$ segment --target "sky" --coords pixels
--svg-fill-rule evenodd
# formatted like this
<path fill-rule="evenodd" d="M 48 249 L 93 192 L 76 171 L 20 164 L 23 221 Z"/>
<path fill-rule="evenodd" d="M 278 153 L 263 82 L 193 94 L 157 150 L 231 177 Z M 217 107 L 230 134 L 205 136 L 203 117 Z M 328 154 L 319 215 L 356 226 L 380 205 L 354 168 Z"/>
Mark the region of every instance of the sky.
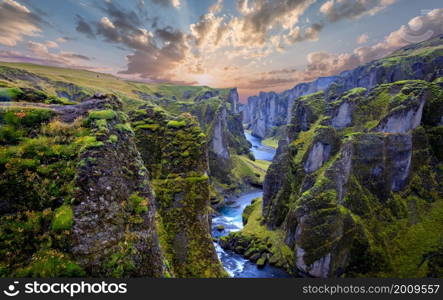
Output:
<path fill-rule="evenodd" d="M 422 41 L 443 33 L 443 2 L 439 0 L 196 0 L 0 0 L 0 61 L 15 61 L 83 69 L 113 74 L 123 78 L 148 82 L 168 83 L 184 85 L 207 85 L 218 88 L 237 87 L 242 100 L 261 91 L 283 91 L 303 82 L 311 81 L 320 76 L 330 76 L 382 57 L 406 45 Z"/>

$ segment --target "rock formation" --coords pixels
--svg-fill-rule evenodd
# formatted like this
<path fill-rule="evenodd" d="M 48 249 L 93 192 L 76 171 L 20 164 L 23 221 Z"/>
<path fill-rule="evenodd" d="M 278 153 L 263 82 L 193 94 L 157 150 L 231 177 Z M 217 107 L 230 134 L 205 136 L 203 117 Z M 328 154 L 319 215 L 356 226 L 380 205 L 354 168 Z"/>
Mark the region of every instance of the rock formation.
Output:
<path fill-rule="evenodd" d="M 316 277 L 381 277 L 442 276 L 441 260 L 431 260 L 428 255 L 443 247 L 441 236 L 443 206 L 442 137 L 443 96 L 442 79 L 443 66 L 442 37 L 397 51 L 389 57 L 341 74 L 326 90 L 300 97 L 294 101 L 286 138 L 280 142 L 277 154 L 265 177 L 261 216 L 255 220 L 261 227 L 251 228 L 249 218 L 244 230 L 226 237 L 222 245 L 239 253 L 245 253 L 239 246 L 246 241 L 253 240 L 255 244 L 265 243 L 271 237 L 275 237 L 272 244 L 283 243 L 291 249 L 286 261 L 274 260 L 294 274 Z M 264 253 L 272 258 L 276 253 L 268 248 Z"/>
<path fill-rule="evenodd" d="M 441 44 L 442 36 L 429 40 L 418 45 L 410 45 L 395 52 L 386 58 L 374 61 L 350 71 L 346 71 L 336 76 L 320 78 L 310 83 L 302 83 L 280 94 L 272 92 L 268 93 L 261 93 L 257 96 L 253 96 L 248 99 L 248 103 L 244 111 L 245 116 L 244 121 L 251 129 L 253 135 L 262 138 L 273 135 L 273 128 L 285 125 L 290 121 L 291 110 L 297 98 L 320 91 L 326 91 L 327 97 L 332 100 L 347 91 L 357 87 L 365 88 L 369 91 L 379 84 L 411 79 L 431 81 L 443 75 L 443 59 L 438 48 Z M 433 47 L 437 50 L 430 54 L 425 52 L 415 53 L 426 47 Z M 346 114 L 347 104 L 342 109 L 341 114 Z M 338 114 L 336 122 L 343 117 Z M 343 118 L 340 122 L 346 122 Z"/>

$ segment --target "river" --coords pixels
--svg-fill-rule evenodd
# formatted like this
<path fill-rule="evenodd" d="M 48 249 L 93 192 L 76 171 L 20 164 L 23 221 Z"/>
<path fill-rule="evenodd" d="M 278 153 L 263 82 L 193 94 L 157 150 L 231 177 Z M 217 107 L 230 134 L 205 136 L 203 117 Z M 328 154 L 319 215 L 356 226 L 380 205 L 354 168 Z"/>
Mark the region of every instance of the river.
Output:
<path fill-rule="evenodd" d="M 227 199 L 225 206 L 219 210 L 219 215 L 212 218 L 212 235 L 216 238 L 227 235 L 231 232 L 239 231 L 243 228 L 242 219 L 243 210 L 250 204 L 252 200 L 263 196 L 263 191 L 259 188 L 245 193 L 233 198 Z M 285 271 L 268 265 L 260 269 L 253 263 L 234 252 L 222 249 L 218 243 L 215 242 L 216 252 L 224 267 L 231 277 L 238 278 L 279 278 L 290 277 Z M 251 150 L 257 160 L 263 160 L 272 161 L 275 155 L 275 149 L 262 144 L 260 139 L 254 137 L 248 133 L 245 133 L 246 137 L 252 144 Z M 216 229 L 221 224 L 225 229 L 221 232 Z"/>

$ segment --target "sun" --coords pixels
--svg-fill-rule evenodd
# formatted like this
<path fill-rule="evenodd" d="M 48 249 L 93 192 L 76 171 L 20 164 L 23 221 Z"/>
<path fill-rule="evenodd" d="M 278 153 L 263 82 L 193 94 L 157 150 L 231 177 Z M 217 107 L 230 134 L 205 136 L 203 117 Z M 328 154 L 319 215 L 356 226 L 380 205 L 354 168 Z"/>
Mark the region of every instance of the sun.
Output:
<path fill-rule="evenodd" d="M 202 74 L 200 75 L 196 75 L 195 77 L 195 81 L 199 84 L 197 85 L 207 86 L 211 86 L 214 84 L 214 80 L 215 81 L 213 76 L 209 74 Z"/>

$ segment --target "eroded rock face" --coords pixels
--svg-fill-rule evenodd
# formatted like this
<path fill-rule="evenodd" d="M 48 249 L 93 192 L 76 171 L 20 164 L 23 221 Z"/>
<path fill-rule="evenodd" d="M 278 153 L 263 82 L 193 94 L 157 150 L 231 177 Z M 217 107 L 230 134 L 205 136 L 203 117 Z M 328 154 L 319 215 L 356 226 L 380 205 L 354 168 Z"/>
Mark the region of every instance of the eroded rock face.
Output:
<path fill-rule="evenodd" d="M 391 185 L 391 191 L 397 192 L 403 189 L 407 182 L 410 173 L 410 169 L 412 160 L 412 153 L 413 149 L 412 138 L 412 134 L 403 134 L 401 135 L 389 135 L 386 139 L 386 160 L 389 164 L 385 169 L 392 170 Z"/>
<path fill-rule="evenodd" d="M 352 124 L 352 111 L 351 104 L 347 102 L 343 102 L 339 107 L 338 110 L 332 120 L 332 125 L 337 129 L 342 129 L 347 127 Z"/>
<path fill-rule="evenodd" d="M 439 161 L 438 151 L 431 150 L 439 141 L 435 136 L 439 118 L 435 117 L 443 100 L 443 92 L 438 84 L 421 81 L 401 82 L 377 86 L 369 93 L 364 89 L 352 89 L 330 103 L 327 92 L 303 97 L 294 105 L 292 121 L 288 126 L 288 143 L 270 167 L 264 186 L 263 216 L 268 227 L 273 230 L 284 230 L 286 234 L 285 242 L 294 252 L 294 264 L 299 272 L 316 277 L 333 277 L 342 275 L 371 274 L 387 269 L 393 258 L 389 254 L 396 246 L 388 239 L 375 235 L 380 226 L 400 226 L 396 220 L 417 212 L 408 210 L 411 201 L 432 202 L 441 201 L 442 188 L 434 179 L 437 173 L 436 164 L 430 161 Z M 417 192 L 416 182 L 430 182 L 425 186 L 433 192 Z M 383 211 L 383 221 L 371 219 L 378 211 Z M 400 240 L 405 237 L 399 232 L 395 238 Z M 430 211 L 422 211 L 424 219 Z M 279 192 L 273 188 L 272 184 L 279 186 Z M 378 262 L 367 265 L 368 260 Z M 420 255 L 413 259 L 420 261 Z M 286 164 L 281 163 L 284 156 Z M 291 207 L 285 210 L 280 207 Z"/>
<path fill-rule="evenodd" d="M 209 208 L 210 202 L 209 195 L 208 158 L 206 137 L 200 129 L 196 119 L 189 114 L 184 114 L 177 118 L 171 118 L 162 111 L 150 106 L 143 106 L 135 113 L 131 114 L 131 120 L 134 125 L 137 146 L 142 155 L 146 167 L 151 175 L 151 179 L 155 191 L 158 216 L 157 224 L 161 233 L 161 245 L 169 262 L 174 276 L 183 278 L 224 277 L 225 273 L 217 257 L 210 234 Z"/>
<path fill-rule="evenodd" d="M 253 135 L 262 138 L 269 134 L 272 127 L 285 125 L 290 122 L 292 108 L 297 101 L 299 97 L 321 91 L 325 91 L 328 101 L 334 101 L 345 92 L 358 87 L 370 90 L 381 84 L 394 82 L 404 80 L 421 80 L 432 81 L 437 78 L 443 76 L 443 59 L 438 55 L 429 54 L 417 55 L 406 55 L 413 49 L 406 47 L 393 53 L 390 57 L 372 62 L 352 70 L 343 72 L 337 76 L 320 78 L 310 83 L 302 83 L 280 94 L 271 93 L 261 93 L 257 96 L 253 96 L 248 99 L 247 112 L 247 117 L 244 122 L 252 129 Z M 344 104 L 333 122 L 338 122 L 333 125 L 339 128 L 343 128 L 349 125 L 352 120 L 348 120 L 350 106 Z M 430 41 L 424 42 L 417 47 L 434 47 L 441 44 L 441 36 Z M 397 62 L 401 59 L 401 65 Z M 279 108 L 273 110 L 273 106 Z M 282 114 L 287 116 L 281 118 Z"/>
<path fill-rule="evenodd" d="M 415 103 L 412 107 L 410 107 L 396 111 L 391 114 L 383 119 L 380 123 L 374 130 L 376 131 L 390 133 L 405 133 L 413 129 L 417 128 L 420 124 L 422 119 L 423 109 L 425 102 L 423 98 L 419 103 Z"/>
<path fill-rule="evenodd" d="M 267 219 L 267 225 L 272 228 L 276 228 L 282 224 L 287 213 L 287 204 L 289 200 L 291 190 L 292 178 L 288 176 L 291 162 L 289 153 L 288 152 L 288 144 L 286 140 L 281 140 L 275 157 L 273 163 L 268 170 L 264 182 L 264 189 L 262 215 Z"/>
<path fill-rule="evenodd" d="M 72 253 L 89 274 L 93 276 L 112 276 L 114 268 L 120 267 L 124 269 L 126 276 L 137 276 L 162 277 L 165 271 L 162 254 L 157 236 L 157 231 L 155 221 L 155 200 L 151 190 L 147 171 L 131 135 L 125 132 L 121 132 L 114 128 L 111 122 L 107 122 L 110 129 L 109 135 L 116 135 L 118 140 L 114 143 L 104 145 L 98 149 L 92 149 L 82 154 L 82 158 L 93 163 L 86 163 L 79 171 L 77 184 L 80 188 L 76 197 L 77 204 L 74 209 L 73 244 Z M 139 214 L 122 204 L 126 203 L 130 206 L 131 198 L 147 202 Z M 122 256 L 122 262 L 112 262 L 112 256 Z"/>
<path fill-rule="evenodd" d="M 224 159 L 229 159 L 229 155 L 228 144 L 226 134 L 226 130 L 227 126 L 226 121 L 226 108 L 222 107 L 221 112 L 216 117 L 212 134 L 212 137 L 210 142 L 212 151 L 217 157 Z"/>
<path fill-rule="evenodd" d="M 312 264 L 313 265 L 307 266 L 304 262 L 303 255 L 304 257 L 305 252 L 302 248 L 298 247 L 297 247 L 296 251 L 296 255 L 297 259 L 296 266 L 302 271 L 310 275 L 311 276 L 321 278 L 328 278 L 331 258 L 331 254 L 328 253 L 327 255 L 316 261 Z"/>
<path fill-rule="evenodd" d="M 239 103 L 239 97 L 238 92 L 236 88 L 234 88 L 230 90 L 228 98 L 228 101 L 231 105 L 231 112 L 234 113 L 238 113 L 239 111 L 239 107 L 238 109 Z"/>
<path fill-rule="evenodd" d="M 316 142 L 313 146 L 304 165 L 304 168 L 306 173 L 310 173 L 315 171 L 322 167 L 325 162 L 329 159 L 330 155 L 331 148 L 330 145 L 324 144 L 320 142 Z"/>
<path fill-rule="evenodd" d="M 283 93 L 279 94 L 273 92 L 267 93 L 262 92 L 257 96 L 249 97 L 247 108 L 245 109 L 247 117 L 245 118 L 244 122 L 250 126 L 253 135 L 262 138 L 264 138 L 269 135 L 272 127 L 278 127 L 287 124 L 291 117 L 291 111 L 296 99 L 302 96 L 324 90 L 329 87 L 336 78 L 337 77 L 324 77 L 310 83 L 303 83 Z"/>
<path fill-rule="evenodd" d="M 1 232 L 13 230 L 12 224 L 32 222 L 32 226 L 22 228 L 22 234 L 3 235 L 0 241 L 2 251 L 15 251 L 15 258 L 4 260 L 7 256 L 2 255 L 2 266 L 7 266 L 7 275 L 22 277 L 77 277 L 81 276 L 98 277 L 165 277 L 169 272 L 163 257 L 157 235 L 155 200 L 151 189 L 147 171 L 134 142 L 133 132 L 126 122 L 127 117 L 121 110 L 122 103 L 112 95 L 97 95 L 82 103 L 72 106 L 21 106 L 14 108 L 23 120 L 32 121 L 33 133 L 27 137 L 27 141 L 18 145 L 24 151 L 15 153 L 9 160 L 15 160 L 18 173 L 14 169 L 8 170 L 2 167 L 2 185 L 10 185 L 9 181 L 22 191 L 10 190 L 12 194 L 4 193 L 3 196 L 21 199 L 8 215 L 1 214 Z M 31 155 L 40 159 L 31 164 L 16 155 Z M 24 178 L 31 175 L 35 178 L 30 186 Z M 22 128 L 20 132 L 29 135 L 28 131 Z M 29 148 L 26 143 L 33 143 L 33 147 Z M 23 234 L 29 237 L 23 239 Z"/>

